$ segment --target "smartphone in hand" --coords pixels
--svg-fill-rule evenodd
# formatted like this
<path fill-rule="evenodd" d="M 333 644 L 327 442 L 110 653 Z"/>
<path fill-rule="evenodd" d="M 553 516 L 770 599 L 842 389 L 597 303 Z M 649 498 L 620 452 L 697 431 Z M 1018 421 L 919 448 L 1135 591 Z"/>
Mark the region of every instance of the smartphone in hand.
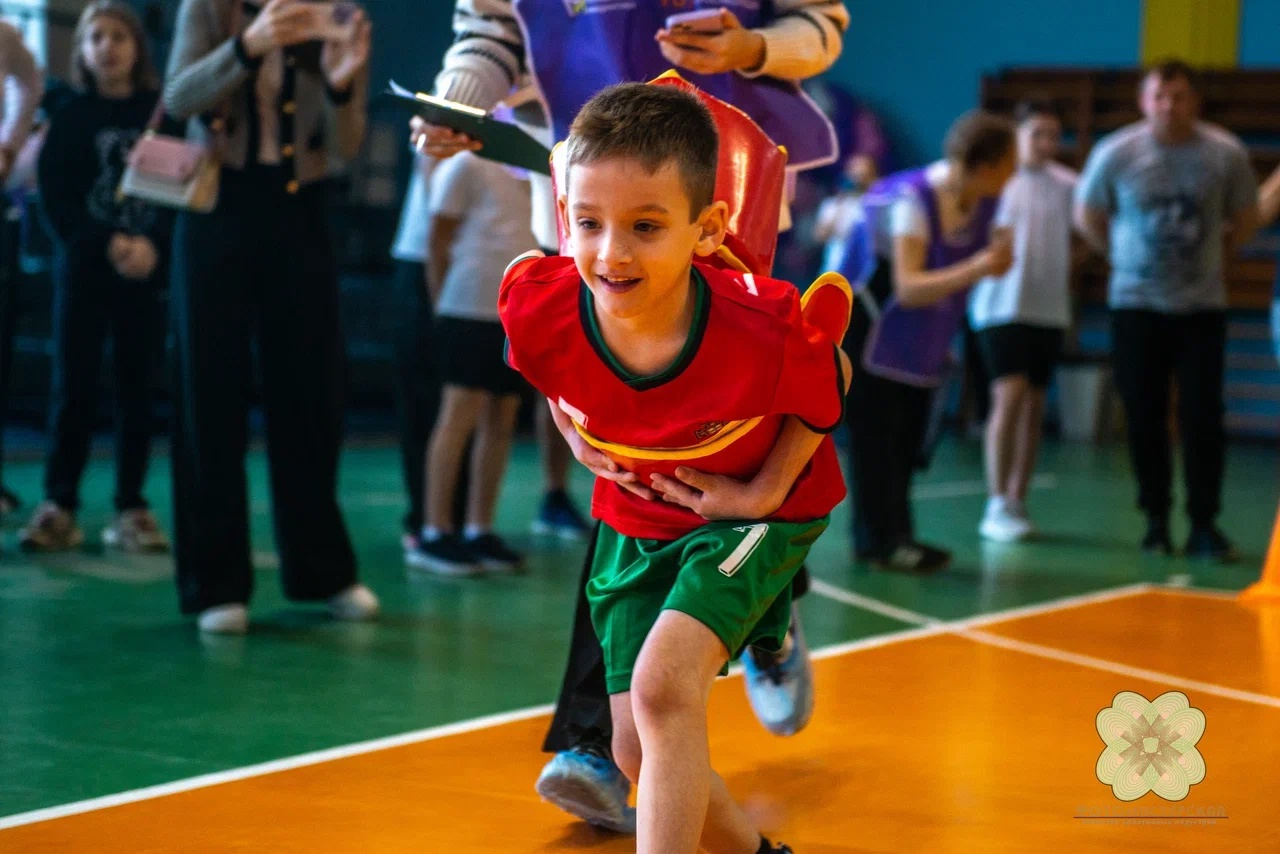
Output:
<path fill-rule="evenodd" d="M 302 4 L 312 8 L 313 38 L 322 41 L 349 41 L 354 35 L 356 13 L 360 8 L 356 3 L 345 0 L 329 3 L 312 0 L 301 0 Z"/>
<path fill-rule="evenodd" d="M 666 29 L 673 33 L 695 33 L 705 35 L 714 35 L 723 32 L 723 25 L 721 21 L 721 8 L 703 9 L 669 16 L 665 22 Z"/>

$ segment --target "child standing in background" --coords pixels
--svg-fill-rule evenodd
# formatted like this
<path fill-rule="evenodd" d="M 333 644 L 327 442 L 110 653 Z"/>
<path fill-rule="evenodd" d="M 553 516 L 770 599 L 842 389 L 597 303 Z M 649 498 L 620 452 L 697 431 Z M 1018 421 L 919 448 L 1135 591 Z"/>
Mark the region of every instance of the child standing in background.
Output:
<path fill-rule="evenodd" d="M 1026 102 L 1016 110 L 1019 168 L 1003 192 L 994 225 L 1013 230 L 1013 264 L 1004 275 L 984 277 L 970 297 L 969 315 L 991 383 L 993 407 L 986 426 L 985 453 L 989 499 L 979 530 L 982 538 L 1004 542 L 1020 540 L 1035 532 L 1024 504 L 1041 437 L 1047 387 L 1062 348 L 1064 330 L 1070 323 L 1070 274 L 1072 266 L 1071 211 L 1077 173 L 1055 161 L 1061 140 L 1062 124 L 1049 103 Z"/>
<path fill-rule="evenodd" d="M 417 549 L 407 557 L 409 565 L 446 576 L 517 569 L 523 559 L 492 530 L 496 501 L 508 458 L 524 381 L 504 360 L 505 335 L 496 309 L 503 270 L 511 259 L 537 245 L 530 229 L 531 206 L 528 182 L 516 178 L 507 168 L 466 152 L 438 164 L 433 175 L 429 206 L 431 217 L 427 271 L 434 305 L 437 366 L 443 388 L 440 409 L 428 449 L 425 523 Z M 454 494 L 467 443 L 474 433 L 464 531 L 457 531 L 453 521 Z"/>
<path fill-rule="evenodd" d="M 170 544 L 141 494 L 150 454 L 153 377 L 162 352 L 164 320 L 161 296 L 173 216 L 145 202 L 117 196 L 117 189 L 129 152 L 146 127 L 159 99 L 158 82 L 139 20 L 129 6 L 112 0 L 99 0 L 84 9 L 75 32 L 71 79 L 78 92 L 54 114 L 37 165 L 39 188 L 55 248 L 54 348 L 49 429 L 52 443 L 46 465 L 45 498 L 19 536 L 23 549 L 55 552 L 75 548 L 84 540 L 75 518 L 98 402 L 98 385 L 105 337 L 111 329 L 117 407 L 115 521 L 103 532 L 105 543 L 131 551 L 165 551 Z"/>

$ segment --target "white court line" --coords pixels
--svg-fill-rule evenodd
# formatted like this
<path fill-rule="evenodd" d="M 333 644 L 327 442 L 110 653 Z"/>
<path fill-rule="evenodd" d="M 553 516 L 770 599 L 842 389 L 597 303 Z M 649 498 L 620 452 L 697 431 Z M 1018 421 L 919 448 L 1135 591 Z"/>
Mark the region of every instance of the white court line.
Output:
<path fill-rule="evenodd" d="M 459 722 L 297 755 L 124 792 L 36 810 L 0 818 L 0 830 L 66 817 L 284 771 L 503 725 L 549 714 L 555 709 L 549 704 Z"/>
<path fill-rule="evenodd" d="M 987 496 L 987 486 L 985 480 L 956 481 L 918 484 L 911 491 L 911 499 L 916 500 L 931 500 L 962 497 Z M 1033 490 L 1054 489 L 1058 486 L 1056 476 L 1050 472 L 1033 476 L 1028 487 Z"/>
<path fill-rule="evenodd" d="M 1044 658 L 1117 674 L 1244 702 L 1280 709 L 1280 698 L 1240 690 L 1181 677 L 1157 671 L 1125 665 L 1120 663 L 980 631 L 959 631 L 958 635 L 981 643 Z"/>
<path fill-rule="evenodd" d="M 978 630 L 982 626 L 1006 622 L 1040 614 L 1109 601 L 1146 592 L 1167 593 L 1178 595 L 1201 595 L 1200 591 L 1141 583 L 1102 591 L 955 621 L 944 621 L 836 587 L 815 578 L 811 583 L 812 592 L 825 598 L 915 625 L 909 633 L 914 637 L 950 634 L 979 643 L 1085 667 L 1258 705 L 1280 708 L 1280 698 L 1249 692 L 1098 658 L 1043 645 L 1010 638 Z M 1222 591 L 1209 591 L 1205 594 L 1217 600 L 1222 598 Z M 828 656 L 815 654 L 815 658 Z"/>
<path fill-rule="evenodd" d="M 1167 583 L 1162 585 L 1156 585 L 1153 589 L 1157 592 L 1183 596 L 1188 596 L 1221 600 L 1235 600 L 1239 598 L 1241 591 L 1218 588 L 1185 585 L 1180 583 L 1174 584 Z"/>
<path fill-rule="evenodd" d="M 937 627 L 947 631 L 958 631 L 1021 618 L 1119 599 L 1153 590 L 1152 585 L 1142 582 L 1096 592 L 1074 595 L 1027 606 L 1020 606 L 960 620 L 946 621 L 846 590 L 816 578 L 811 580 L 811 589 L 814 593 L 841 603 L 871 611 L 903 622 L 922 627 Z"/>
<path fill-rule="evenodd" d="M 312 765 L 507 724 L 552 713 L 554 706 L 544 705 L 332 748 L 114 794 L 36 810 L 0 818 L 0 830 L 51 820 Z M 919 627 L 817 649 L 811 654 L 814 659 L 829 658 L 882 647 L 944 633 L 957 626 L 973 627 L 981 621 L 941 622 L 909 610 L 878 603 L 899 614 L 903 622 L 928 623 Z M 1070 597 L 1033 606 L 1011 609 L 989 615 L 992 621 L 1046 612 L 1132 594 L 1147 589 L 1147 585 L 1132 585 L 1111 591 Z M 813 590 L 820 595 L 833 591 L 861 602 L 868 599 L 814 579 Z M 730 675 L 741 673 L 741 665 L 734 665 Z"/>

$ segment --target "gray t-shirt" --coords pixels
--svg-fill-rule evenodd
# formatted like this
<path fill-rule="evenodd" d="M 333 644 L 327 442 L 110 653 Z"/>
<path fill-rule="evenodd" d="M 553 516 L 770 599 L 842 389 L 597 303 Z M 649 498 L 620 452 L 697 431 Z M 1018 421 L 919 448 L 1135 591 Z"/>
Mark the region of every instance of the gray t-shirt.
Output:
<path fill-rule="evenodd" d="M 1111 273 L 1109 303 L 1114 308 L 1138 308 L 1173 313 L 1225 308 L 1227 302 L 1223 277 L 1223 226 L 1243 208 L 1256 204 L 1256 179 L 1242 142 L 1220 127 L 1199 123 L 1192 141 L 1172 146 L 1159 144 L 1145 121 L 1122 129 L 1102 141 L 1091 153 L 1077 188 L 1077 201 L 1110 214 Z"/>

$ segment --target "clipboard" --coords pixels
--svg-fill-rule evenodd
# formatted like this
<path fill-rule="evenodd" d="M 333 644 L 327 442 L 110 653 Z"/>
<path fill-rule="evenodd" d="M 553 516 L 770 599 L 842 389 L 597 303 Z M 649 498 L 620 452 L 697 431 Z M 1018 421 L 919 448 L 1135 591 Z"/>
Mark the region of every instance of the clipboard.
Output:
<path fill-rule="evenodd" d="M 516 125 L 494 118 L 491 113 L 466 105 L 423 93 L 410 91 L 390 80 L 390 87 L 385 94 L 412 110 L 427 121 L 465 134 L 482 143 L 482 148 L 476 154 L 484 158 L 544 175 L 550 176 L 550 150 Z"/>

